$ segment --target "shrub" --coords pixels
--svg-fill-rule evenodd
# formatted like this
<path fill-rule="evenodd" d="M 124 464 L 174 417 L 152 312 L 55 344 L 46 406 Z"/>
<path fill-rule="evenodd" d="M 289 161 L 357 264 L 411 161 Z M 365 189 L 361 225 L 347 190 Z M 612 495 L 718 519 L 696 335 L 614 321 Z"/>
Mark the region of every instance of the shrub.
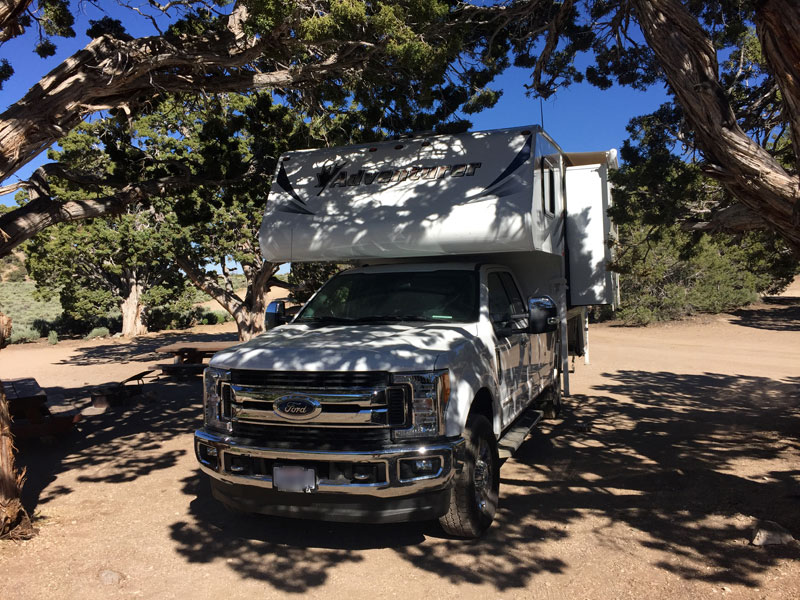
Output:
<path fill-rule="evenodd" d="M 39 332 L 34 328 L 24 325 L 13 325 L 10 341 L 11 344 L 35 342 L 40 338 Z"/>
<path fill-rule="evenodd" d="M 58 342 L 58 335 L 56 331 L 55 330 L 51 330 L 47 336 L 48 340 L 49 345 L 56 345 Z"/>
<path fill-rule="evenodd" d="M 91 340 L 96 338 L 107 337 L 111 334 L 107 327 L 96 327 L 87 334 L 84 339 L 87 340 Z"/>
<path fill-rule="evenodd" d="M 219 311 L 212 311 L 204 312 L 199 320 L 200 323 L 206 325 L 211 325 L 223 323 L 232 320 L 231 315 L 225 311 L 217 310 Z"/>

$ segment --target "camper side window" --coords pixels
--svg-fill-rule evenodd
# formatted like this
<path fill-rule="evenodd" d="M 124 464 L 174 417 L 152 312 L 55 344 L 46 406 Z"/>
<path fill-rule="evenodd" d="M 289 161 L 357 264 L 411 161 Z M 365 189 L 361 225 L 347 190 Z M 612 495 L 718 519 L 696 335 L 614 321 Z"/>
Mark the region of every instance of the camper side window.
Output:
<path fill-rule="evenodd" d="M 543 210 L 548 217 L 554 217 L 556 210 L 556 197 L 557 181 L 555 169 L 544 156 L 541 161 L 542 200 Z"/>

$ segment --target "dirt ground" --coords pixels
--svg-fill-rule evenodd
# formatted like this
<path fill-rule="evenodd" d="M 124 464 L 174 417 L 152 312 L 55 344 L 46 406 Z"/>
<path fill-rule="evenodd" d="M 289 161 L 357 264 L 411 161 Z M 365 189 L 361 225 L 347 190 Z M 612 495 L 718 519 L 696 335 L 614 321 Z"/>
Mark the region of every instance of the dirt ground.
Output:
<path fill-rule="evenodd" d="M 208 484 L 195 467 L 191 434 L 200 422 L 200 381 L 147 383 L 149 403 L 84 419 L 80 431 L 52 445 L 28 444 L 20 449 L 20 463 L 29 469 L 23 499 L 36 518 L 39 535 L 27 542 L 0 541 L 0 598 L 267 598 L 306 595 L 312 598 L 566 598 L 573 599 L 800 598 L 800 544 L 759 547 L 748 544 L 756 519 L 773 520 L 800 537 L 800 285 L 780 299 L 729 315 L 641 329 L 596 324 L 591 330 L 591 365 L 577 364 L 563 418 L 538 429 L 502 469 L 501 504 L 496 523 L 481 542 L 448 540 L 434 524 L 352 525 L 228 515 L 210 496 Z M 159 363 L 154 347 L 189 337 L 199 340 L 234 339 L 231 325 L 200 328 L 193 333 L 148 335 L 133 342 L 103 341 L 15 346 L 0 352 L 0 378 L 34 376 L 60 405 L 84 405 L 93 385 L 122 379 Z"/>

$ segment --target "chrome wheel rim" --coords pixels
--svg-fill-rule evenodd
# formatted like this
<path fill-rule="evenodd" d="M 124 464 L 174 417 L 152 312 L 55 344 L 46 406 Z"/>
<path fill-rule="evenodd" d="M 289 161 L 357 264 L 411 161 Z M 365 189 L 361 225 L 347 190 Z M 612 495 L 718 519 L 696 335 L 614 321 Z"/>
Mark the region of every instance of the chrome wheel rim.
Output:
<path fill-rule="evenodd" d="M 493 475 L 491 450 L 489 445 L 485 439 L 480 439 L 475 460 L 473 476 L 475 491 L 475 496 L 476 504 L 480 512 L 490 515 L 492 511 L 491 494 L 493 487 Z"/>

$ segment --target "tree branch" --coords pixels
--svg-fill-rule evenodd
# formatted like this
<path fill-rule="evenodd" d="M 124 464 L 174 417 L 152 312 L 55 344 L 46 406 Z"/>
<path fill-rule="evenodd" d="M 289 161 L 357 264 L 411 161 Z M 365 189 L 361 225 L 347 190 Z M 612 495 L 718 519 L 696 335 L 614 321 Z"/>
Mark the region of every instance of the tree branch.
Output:
<path fill-rule="evenodd" d="M 20 35 L 24 32 L 24 28 L 19 22 L 19 17 L 25 13 L 33 0 L 5 0 L 0 6 L 0 44 Z"/>
<path fill-rule="evenodd" d="M 68 171 L 58 164 L 50 163 L 39 168 L 25 185 L 29 190 L 31 200 L 26 204 L 0 216 L 0 257 L 7 255 L 14 247 L 32 237 L 47 227 L 62 222 L 69 222 L 83 219 L 122 214 L 130 204 L 147 203 L 151 197 L 165 194 L 169 191 L 189 186 L 194 188 L 200 185 L 221 185 L 239 180 L 213 180 L 194 177 L 163 177 L 127 184 L 117 181 Z M 48 176 L 57 176 L 72 182 L 88 186 L 119 187 L 118 191 L 113 194 L 95 198 L 87 198 L 83 200 L 62 202 L 50 196 Z"/>
<path fill-rule="evenodd" d="M 779 163 L 740 128 L 719 80 L 716 52 L 708 36 L 694 16 L 690 14 L 679 0 L 631 0 L 644 36 L 657 57 L 695 135 L 697 146 L 710 161 L 719 167 L 714 175 L 740 201 L 761 217 L 800 254 L 800 223 L 793 211 L 800 196 L 800 180 L 786 172 Z M 794 7 L 782 16 L 792 18 L 792 13 L 800 19 L 800 7 Z"/>
<path fill-rule="evenodd" d="M 701 231 L 735 233 L 768 229 L 767 223 L 743 204 L 736 204 L 715 212 L 709 221 L 685 221 L 681 223 L 681 228 L 686 231 Z"/>

